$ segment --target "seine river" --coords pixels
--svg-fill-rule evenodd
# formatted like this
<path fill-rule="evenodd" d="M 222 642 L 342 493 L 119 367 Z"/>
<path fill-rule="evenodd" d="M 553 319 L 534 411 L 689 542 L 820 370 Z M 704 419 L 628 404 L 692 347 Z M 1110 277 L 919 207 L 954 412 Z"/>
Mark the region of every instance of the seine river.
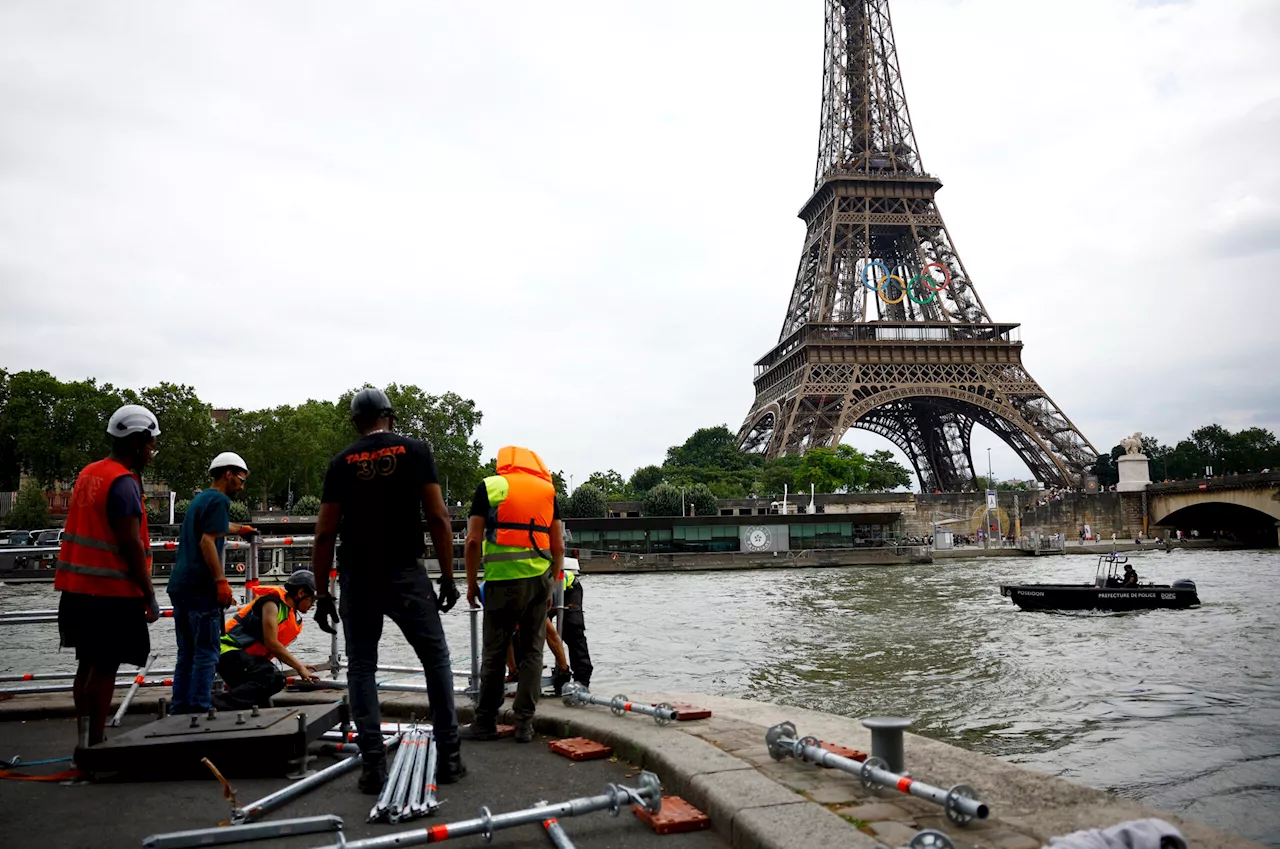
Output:
<path fill-rule="evenodd" d="M 633 690 L 691 690 L 800 706 L 855 717 L 886 713 L 914 718 L 917 732 L 1096 787 L 1280 847 L 1280 552 L 1175 551 L 1137 555 L 1132 559 L 1144 580 L 1194 579 L 1203 603 L 1199 610 L 1077 614 L 1023 613 L 999 595 L 998 583 L 1011 581 L 1082 582 L 1091 578 L 1096 558 L 1080 556 L 952 561 L 925 566 L 738 572 L 589 576 L 584 580 L 587 629 L 596 670 L 592 689 L 603 694 Z M 56 625 L 6 628 L 0 671 L 73 668 L 73 657 L 56 655 Z M 49 585 L 0 587 L 0 610 L 57 606 Z M 466 667 L 467 617 L 460 608 L 445 617 L 457 668 Z M 383 659 L 389 663 L 412 663 L 415 658 L 389 622 Z M 153 644 L 171 666 L 173 625 L 167 619 L 153 628 Z M 300 641 L 319 658 L 329 650 L 326 635 L 309 626 Z"/>

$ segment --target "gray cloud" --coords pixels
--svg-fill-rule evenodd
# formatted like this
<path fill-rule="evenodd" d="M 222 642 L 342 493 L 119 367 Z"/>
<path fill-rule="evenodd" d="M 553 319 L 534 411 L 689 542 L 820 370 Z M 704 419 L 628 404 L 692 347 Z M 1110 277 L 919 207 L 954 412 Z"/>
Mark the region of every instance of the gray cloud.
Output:
<path fill-rule="evenodd" d="M 822 4 L 632 2 L 600 5 L 582 1 L 554 7 L 381 3 L 356 14 L 348 4 L 88 4 L 6 3 L 0 13 L 0 364 L 137 386 L 164 380 L 191 382 L 215 405 L 257 406 L 334 396 L 359 382 L 409 382 L 473 396 L 486 414 L 480 437 L 488 447 L 523 441 L 574 475 L 653 462 L 699 425 L 740 422 L 751 401 L 751 365 L 776 339 L 804 233 L 794 213 L 811 189 L 821 74 Z M 998 320 L 1023 321 L 1027 363 L 1038 380 L 1103 451 L 1134 428 L 1174 439 L 1207 420 L 1277 427 L 1274 329 L 1279 312 L 1268 291 L 1280 193 L 1274 101 L 1280 82 L 1272 48 L 1279 18 L 1273 3 L 1124 5 L 1092 0 L 1065 7 L 1010 2 L 929 0 L 893 6 L 903 74 L 925 163 L 946 181 L 940 206 L 985 302 Z M 1025 474 L 1006 449 L 996 446 L 997 474 Z M 867 449 L 889 447 L 873 435 L 849 438 Z M 125 342 L 105 316 L 136 329 Z"/>

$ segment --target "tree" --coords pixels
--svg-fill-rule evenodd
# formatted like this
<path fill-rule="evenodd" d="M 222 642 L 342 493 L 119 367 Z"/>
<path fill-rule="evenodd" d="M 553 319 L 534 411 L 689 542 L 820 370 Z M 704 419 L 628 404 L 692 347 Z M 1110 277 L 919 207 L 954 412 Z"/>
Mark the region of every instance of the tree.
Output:
<path fill-rule="evenodd" d="M 228 513 L 229 521 L 244 524 L 250 521 L 251 515 L 249 507 L 244 502 L 232 500 L 229 506 Z"/>
<path fill-rule="evenodd" d="M 760 464 L 759 456 L 740 451 L 736 437 L 724 424 L 714 427 L 698 429 L 683 445 L 669 448 L 664 467 L 716 468 L 733 471 Z"/>
<path fill-rule="evenodd" d="M 866 491 L 874 492 L 885 491 L 906 487 L 910 488 L 912 484 L 912 476 L 909 470 L 894 460 L 892 452 L 885 450 L 880 450 L 872 453 L 867 462 L 867 477 L 865 485 Z"/>
<path fill-rule="evenodd" d="M 160 423 L 161 435 L 158 444 L 160 449 L 146 471 L 147 479 L 167 482 L 171 490 L 184 494 L 204 488 L 208 482 L 208 465 L 217 453 L 213 440 L 215 431 L 210 406 L 201 401 L 190 386 L 161 383 L 154 387 L 143 389 L 139 394 L 139 402 L 153 411 Z"/>
<path fill-rule="evenodd" d="M 28 480 L 19 490 L 13 507 L 6 519 L 7 527 L 17 529 L 36 530 L 45 528 L 49 523 L 48 503 L 44 488 L 36 480 Z"/>
<path fill-rule="evenodd" d="M 718 504 L 716 496 L 706 484 L 700 483 L 690 488 L 686 493 L 685 499 L 687 504 L 691 505 L 698 516 L 709 516 L 718 515 Z"/>
<path fill-rule="evenodd" d="M 620 474 L 612 469 L 605 472 L 594 472 L 588 478 L 583 485 L 590 485 L 600 490 L 604 495 L 606 501 L 624 500 L 630 496 L 626 483 Z"/>
<path fill-rule="evenodd" d="M 552 471 L 551 476 L 553 485 L 555 488 L 557 495 L 567 495 L 567 487 L 562 471 Z"/>
<path fill-rule="evenodd" d="M 186 513 L 190 507 L 191 503 L 191 499 L 179 499 L 175 501 L 174 510 L 174 515 L 175 521 L 181 523 L 184 519 Z"/>
<path fill-rule="evenodd" d="M 584 483 L 576 488 L 568 500 L 566 513 L 568 518 L 599 518 L 607 515 L 607 506 L 604 493 L 597 487 L 588 483 Z"/>
<path fill-rule="evenodd" d="M 645 516 L 679 516 L 681 512 L 681 495 L 679 489 L 668 483 L 662 482 L 650 489 L 643 498 L 642 507 Z"/>
<path fill-rule="evenodd" d="M 396 428 L 398 432 L 428 441 L 432 446 L 439 479 L 447 502 L 455 495 L 459 498 L 470 495 L 481 478 L 480 469 L 481 443 L 471 437 L 484 416 L 474 402 L 452 392 L 436 395 L 428 394 L 415 385 L 400 386 L 393 383 L 385 389 L 396 413 Z M 348 408 L 351 392 L 345 399 Z"/>
<path fill-rule="evenodd" d="M 293 508 L 292 515 L 311 516 L 318 514 L 321 502 L 320 497 L 313 495 L 305 495 L 298 499 Z"/>
<path fill-rule="evenodd" d="M 661 467 L 654 465 L 647 465 L 634 470 L 629 482 L 629 487 L 632 492 L 641 496 L 663 480 L 664 473 Z"/>
<path fill-rule="evenodd" d="M 804 454 L 795 475 L 796 488 L 802 491 L 807 490 L 812 486 L 816 491 L 828 493 L 837 491 L 854 492 L 864 490 L 867 478 L 867 459 L 862 453 L 848 445 L 840 444 L 835 449 L 825 448 L 812 448 Z"/>

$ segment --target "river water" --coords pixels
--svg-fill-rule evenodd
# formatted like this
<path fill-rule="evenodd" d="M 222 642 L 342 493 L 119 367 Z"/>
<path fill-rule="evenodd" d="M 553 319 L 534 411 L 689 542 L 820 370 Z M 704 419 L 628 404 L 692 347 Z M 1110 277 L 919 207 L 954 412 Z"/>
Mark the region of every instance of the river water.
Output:
<path fill-rule="evenodd" d="M 889 714 L 914 718 L 914 731 L 1204 821 L 1222 829 L 1280 848 L 1280 551 L 1179 551 L 1137 554 L 1132 559 L 1143 580 L 1195 579 L 1203 605 L 1198 610 L 1060 614 L 1021 612 L 997 591 L 1000 582 L 1084 582 L 1091 578 L 1096 558 L 1082 556 L 982 559 L 907 566 L 773 571 L 588 576 L 584 579 L 587 629 L 596 670 L 592 690 L 602 694 L 640 690 L 688 690 L 788 704 L 854 717 Z M 0 672 L 73 669 L 73 657 L 56 654 L 56 625 L 6 627 Z M 57 597 L 49 585 L 0 586 L 0 610 L 55 607 Z M 466 667 L 467 616 L 459 609 L 445 617 L 456 667 Z M 409 664 L 416 660 L 390 622 L 383 642 L 385 662 Z M 167 667 L 172 661 L 171 621 L 153 626 L 153 644 Z M 300 639 L 305 652 L 327 656 L 328 636 L 309 626 Z"/>

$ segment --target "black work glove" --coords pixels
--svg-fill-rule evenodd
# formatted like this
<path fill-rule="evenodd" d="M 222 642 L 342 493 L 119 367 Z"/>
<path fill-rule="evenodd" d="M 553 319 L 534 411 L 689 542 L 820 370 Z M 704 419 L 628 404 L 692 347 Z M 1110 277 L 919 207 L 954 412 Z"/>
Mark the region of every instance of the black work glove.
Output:
<path fill-rule="evenodd" d="M 436 603 L 438 611 L 447 612 L 453 608 L 459 600 L 460 595 L 452 576 L 442 575 L 438 580 L 438 589 Z"/>
<path fill-rule="evenodd" d="M 336 634 L 336 623 L 341 620 L 338 615 L 335 600 L 331 595 L 326 595 L 316 599 L 315 618 L 318 626 L 324 631 L 330 634 Z"/>

